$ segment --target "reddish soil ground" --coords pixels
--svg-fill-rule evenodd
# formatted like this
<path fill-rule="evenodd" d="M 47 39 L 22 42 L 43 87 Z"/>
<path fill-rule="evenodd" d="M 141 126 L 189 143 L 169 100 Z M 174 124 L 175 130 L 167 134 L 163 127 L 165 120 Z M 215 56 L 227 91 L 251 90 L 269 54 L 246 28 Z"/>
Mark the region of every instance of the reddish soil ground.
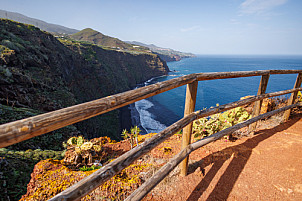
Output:
<path fill-rule="evenodd" d="M 185 200 L 189 201 L 202 200 L 302 200 L 302 115 L 301 112 L 292 117 L 288 122 L 275 126 L 271 119 L 262 123 L 253 137 L 248 137 L 242 138 L 233 142 L 221 140 L 209 144 L 193 152 L 190 156 L 189 176 L 182 177 L 178 175 L 179 169 L 175 170 L 144 198 L 144 200 Z M 151 153 L 153 160 L 159 164 L 166 162 L 176 153 L 180 151 L 180 137 L 174 135 L 172 138 L 161 145 Z"/>
<path fill-rule="evenodd" d="M 173 171 L 142 200 L 147 201 L 164 201 L 169 200 L 173 201 L 222 200 L 302 200 L 302 110 L 300 109 L 286 123 L 280 124 L 281 115 L 273 117 L 265 121 L 260 122 L 258 128 L 253 137 L 243 137 L 235 141 L 231 141 L 223 139 L 209 144 L 191 153 L 189 163 L 188 175 L 184 177 L 180 176 L 178 167 Z M 181 147 L 181 135 L 177 133 L 137 161 L 136 163 L 151 164 L 133 174 L 140 175 L 140 183 L 148 179 L 163 165 L 179 152 Z M 108 143 L 103 146 L 106 156 L 117 157 L 130 149 L 130 145 L 129 141 L 125 140 L 118 143 Z M 132 187 L 124 190 L 118 198 L 122 200 L 129 195 L 135 189 Z M 110 192 L 117 192 L 121 185 L 113 182 L 110 186 Z M 91 195 L 91 200 L 99 200 L 102 193 L 94 191 Z M 35 192 L 35 186 L 30 183 L 28 187 L 27 197 Z M 150 138 L 153 134 L 148 134 L 140 138 Z M 242 134 L 246 133 L 247 128 L 242 128 Z M 31 177 L 35 177 L 33 173 Z"/>

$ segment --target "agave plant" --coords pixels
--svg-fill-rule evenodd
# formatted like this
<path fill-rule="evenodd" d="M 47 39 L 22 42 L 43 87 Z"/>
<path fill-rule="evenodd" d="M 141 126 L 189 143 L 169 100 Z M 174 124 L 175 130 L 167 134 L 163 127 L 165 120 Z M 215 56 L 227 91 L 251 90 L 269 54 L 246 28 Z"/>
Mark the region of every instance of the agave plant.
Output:
<path fill-rule="evenodd" d="M 141 131 L 138 126 L 135 126 L 131 128 L 129 133 L 125 128 L 122 133 L 123 134 L 121 134 L 124 139 L 128 139 L 130 143 L 131 147 L 131 149 L 133 148 L 134 144 L 134 138 L 137 145 L 139 145 L 138 138 L 139 135 Z"/>
<path fill-rule="evenodd" d="M 141 131 L 138 126 L 133 126 L 135 127 L 131 128 L 131 132 L 133 135 L 136 141 L 137 147 L 139 145 L 138 140 L 139 133 L 141 132 Z"/>

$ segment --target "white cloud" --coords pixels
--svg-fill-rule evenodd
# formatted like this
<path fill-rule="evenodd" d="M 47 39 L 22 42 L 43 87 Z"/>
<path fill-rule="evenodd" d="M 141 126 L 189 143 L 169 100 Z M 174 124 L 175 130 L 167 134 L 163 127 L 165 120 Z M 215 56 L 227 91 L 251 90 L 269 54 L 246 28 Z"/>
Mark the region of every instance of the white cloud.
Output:
<path fill-rule="evenodd" d="M 240 14 L 243 15 L 261 14 L 265 14 L 267 12 L 271 10 L 275 7 L 285 4 L 288 0 L 245 0 L 240 6 Z"/>
<path fill-rule="evenodd" d="M 187 28 L 183 28 L 179 30 L 182 32 L 187 32 L 196 31 L 200 29 L 201 27 L 197 25 L 195 26 L 189 27 Z"/>
<path fill-rule="evenodd" d="M 230 19 L 230 23 L 236 25 L 241 24 L 241 22 L 236 19 Z"/>

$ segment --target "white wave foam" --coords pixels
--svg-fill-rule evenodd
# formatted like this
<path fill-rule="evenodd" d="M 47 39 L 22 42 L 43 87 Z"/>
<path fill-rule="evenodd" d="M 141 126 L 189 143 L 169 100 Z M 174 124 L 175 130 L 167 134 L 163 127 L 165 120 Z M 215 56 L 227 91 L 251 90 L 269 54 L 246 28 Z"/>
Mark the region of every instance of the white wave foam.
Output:
<path fill-rule="evenodd" d="M 146 86 L 147 86 L 153 83 L 150 83 L 155 79 L 167 76 L 168 75 L 163 75 L 161 76 L 154 77 L 148 80 L 143 84 Z"/>
<path fill-rule="evenodd" d="M 144 99 L 137 102 L 135 102 L 135 107 L 138 112 L 139 113 L 141 126 L 148 132 L 146 133 L 157 133 L 166 128 L 167 127 L 154 119 L 154 115 L 146 110 L 154 106 L 154 104 L 149 101 Z"/>
<path fill-rule="evenodd" d="M 134 103 L 134 107 L 130 107 L 132 113 L 131 112 L 132 118 L 132 123 L 134 123 L 140 126 L 148 133 L 157 133 L 166 128 L 166 126 L 158 121 L 154 120 L 155 116 L 148 111 L 147 110 L 155 105 L 151 102 L 147 100 L 143 99 Z M 137 85 L 136 89 L 140 87 L 145 86 L 151 85 L 153 80 L 161 77 L 168 76 L 166 75 L 162 75 L 164 76 L 160 76 L 152 78 L 148 80 L 142 84 Z M 134 108 L 137 112 L 135 116 L 135 111 L 132 111 L 133 110 Z M 135 117 L 138 113 L 139 117 L 140 118 Z"/>
<path fill-rule="evenodd" d="M 142 100 L 138 101 L 137 100 L 136 104 L 135 104 L 137 108 L 141 109 L 146 110 L 152 107 L 153 106 L 155 105 L 149 101 L 145 99 Z"/>
<path fill-rule="evenodd" d="M 174 77 L 180 77 L 185 75 L 183 74 L 172 74 L 167 76 Z"/>

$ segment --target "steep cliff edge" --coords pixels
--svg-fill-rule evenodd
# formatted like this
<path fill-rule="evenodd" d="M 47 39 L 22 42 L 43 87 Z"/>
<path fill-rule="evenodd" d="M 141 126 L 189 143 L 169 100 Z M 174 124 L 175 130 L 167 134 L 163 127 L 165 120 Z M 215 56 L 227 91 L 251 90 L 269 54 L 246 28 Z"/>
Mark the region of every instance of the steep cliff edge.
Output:
<path fill-rule="evenodd" d="M 6 20 L 0 19 L 0 124 L 1 124 L 55 110 L 106 96 L 131 89 L 137 84 L 145 81 L 153 77 L 167 74 L 169 70 L 165 62 L 156 55 L 152 54 L 133 54 L 103 49 L 99 46 L 62 38 L 58 38 L 33 26 Z M 21 196 L 26 193 L 26 185 L 29 181 L 33 166 L 40 160 L 61 155 L 63 149 L 62 142 L 75 135 L 82 135 L 89 139 L 102 136 L 109 136 L 113 139 L 119 139 L 122 128 L 120 119 L 121 113 L 119 109 L 109 113 L 54 131 L 50 133 L 27 140 L 0 150 L 0 197 L 6 200 L 19 200 Z M 130 117 L 123 117 L 130 122 Z M 47 150 L 57 150 L 56 152 Z"/>
<path fill-rule="evenodd" d="M 128 53 L 102 49 L 101 47 L 94 45 L 66 39 L 58 39 L 47 33 L 40 30 L 33 26 L 2 19 L 0 22 L 0 48 L 1 52 L 0 59 L 0 103 L 11 108 L 22 108 L 33 109 L 40 113 L 50 111 L 99 98 L 116 93 L 131 89 L 137 84 L 147 80 L 154 76 L 165 75 L 169 70 L 165 62 L 156 55 L 152 54 L 141 54 L 137 55 Z M 116 111 L 94 118 L 75 125 L 84 135 L 90 138 L 106 135 L 118 140 L 120 133 L 119 118 L 119 111 Z M 1 123 L 5 123 L 21 117 L 13 116 L 9 119 L 1 115 Z M 1 110 L 8 112 L 10 111 L 1 106 Z"/>

